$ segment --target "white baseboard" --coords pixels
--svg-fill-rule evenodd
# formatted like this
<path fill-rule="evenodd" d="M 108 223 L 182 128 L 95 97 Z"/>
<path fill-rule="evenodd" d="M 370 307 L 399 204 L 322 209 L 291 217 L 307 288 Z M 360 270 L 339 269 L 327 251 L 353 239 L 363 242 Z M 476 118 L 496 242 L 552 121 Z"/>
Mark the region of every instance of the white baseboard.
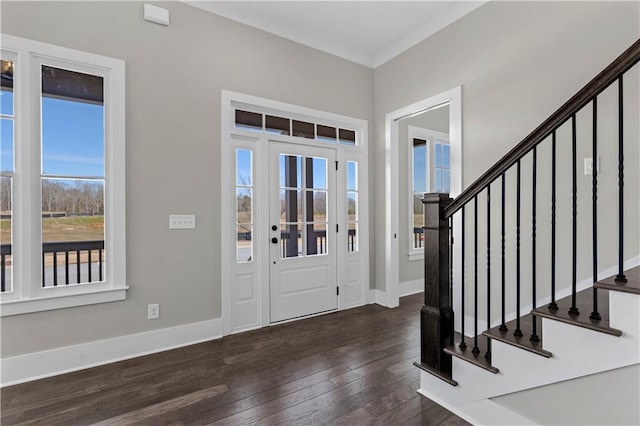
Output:
<path fill-rule="evenodd" d="M 215 339 L 223 336 L 222 318 L 194 323 L 139 333 L 44 351 L 10 357 L 1 359 L 0 387 L 12 385 L 66 373 L 159 352 Z"/>
<path fill-rule="evenodd" d="M 419 279 L 415 280 L 402 282 L 399 285 L 399 297 L 407 296 L 418 293 L 424 291 L 424 279 Z"/>
<path fill-rule="evenodd" d="M 369 303 L 375 303 L 388 308 L 393 308 L 398 306 L 397 301 L 396 303 L 392 303 L 389 301 L 388 292 L 376 289 L 370 289 Z"/>

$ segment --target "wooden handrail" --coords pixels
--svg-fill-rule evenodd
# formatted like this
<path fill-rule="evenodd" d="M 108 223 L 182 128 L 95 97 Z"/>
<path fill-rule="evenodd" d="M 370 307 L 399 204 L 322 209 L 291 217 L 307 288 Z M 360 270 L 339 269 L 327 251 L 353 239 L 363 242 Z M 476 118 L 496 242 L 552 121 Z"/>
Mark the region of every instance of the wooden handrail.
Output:
<path fill-rule="evenodd" d="M 558 128 L 567 120 L 608 87 L 619 77 L 640 61 L 640 38 L 600 73 L 533 131 L 467 188 L 446 208 L 444 214 L 445 218 L 449 218 L 500 176 L 537 145 L 549 136 L 552 132 Z"/>

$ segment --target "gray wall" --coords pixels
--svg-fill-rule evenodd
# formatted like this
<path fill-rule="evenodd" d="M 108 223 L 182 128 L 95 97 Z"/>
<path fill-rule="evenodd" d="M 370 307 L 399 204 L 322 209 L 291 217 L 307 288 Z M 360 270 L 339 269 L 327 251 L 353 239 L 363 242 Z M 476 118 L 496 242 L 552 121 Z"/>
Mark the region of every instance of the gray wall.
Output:
<path fill-rule="evenodd" d="M 2 357 L 6 357 L 220 317 L 220 90 L 225 89 L 365 119 L 370 121 L 371 228 L 372 286 L 384 290 L 384 172 L 384 115 L 392 111 L 462 84 L 463 88 L 463 177 L 465 187 L 629 45 L 639 37 L 637 2 L 552 2 L 490 2 L 374 71 L 174 1 L 160 4 L 171 11 L 172 26 L 166 28 L 142 21 L 142 2 L 0 2 L 2 32 L 123 59 L 127 64 L 127 270 L 130 289 L 126 301 L 2 318 Z M 166 225 L 169 213 L 195 213 L 198 218 L 198 232 L 169 232 Z M 162 303 L 162 318 L 156 321 L 146 321 L 146 304 Z M 638 253 L 638 223 L 630 232 L 628 253 Z M 637 171 L 629 170 L 629 182 L 640 182 Z M 638 114 L 637 103 L 629 103 L 628 114 Z M 638 206 L 638 189 L 628 205 Z M 625 130 L 638 141 L 638 128 Z"/>
<path fill-rule="evenodd" d="M 515 412 L 522 415 L 538 425 L 640 425 L 640 411 L 638 404 L 640 397 L 640 364 L 630 366 L 524 391 L 498 397 L 491 400 Z"/>
<path fill-rule="evenodd" d="M 127 159 L 127 273 L 130 290 L 126 301 L 1 318 L 2 357 L 10 356 L 221 317 L 220 246 L 220 100 L 222 89 L 230 90 L 369 120 L 373 117 L 373 70 L 176 2 L 163 2 L 159 5 L 171 11 L 171 26 L 166 28 L 142 20 L 142 2 L 8 2 L 2 1 L 1 29 L 5 33 L 126 60 Z M 197 215 L 197 232 L 167 230 L 169 213 L 193 213 Z M 161 319 L 153 321 L 146 320 L 147 303 L 161 303 Z"/>
<path fill-rule="evenodd" d="M 375 70 L 375 162 L 377 168 L 384 167 L 384 118 L 387 113 L 461 85 L 463 113 L 463 188 L 470 184 L 638 38 L 640 34 L 638 2 L 490 2 Z M 613 243 L 615 233 L 610 230 L 615 216 L 615 137 L 607 136 L 600 141 L 603 163 L 600 207 L 601 243 Z M 625 257 L 630 258 L 639 254 L 640 233 L 638 223 L 638 169 L 628 167 L 626 222 L 628 226 Z M 582 176 L 581 158 L 579 168 L 580 210 L 580 245 L 579 280 L 590 276 L 589 209 L 590 177 Z M 561 230 L 566 230 L 569 222 L 566 172 L 571 169 L 566 159 L 568 142 L 566 128 L 563 133 L 561 170 L 563 197 L 559 218 Z M 638 123 L 638 73 L 634 72 L 627 80 L 627 92 L 635 96 L 626 100 L 627 123 Z M 376 288 L 385 290 L 384 233 L 376 233 Z M 627 158 L 638 159 L 638 125 L 625 127 Z M 539 247 L 541 260 L 539 276 L 548 284 L 548 242 L 540 236 Z M 377 197 L 375 203 L 375 228 L 382 231 L 385 225 L 384 198 Z M 530 199 L 522 205 L 526 213 L 522 235 L 530 240 Z M 570 243 L 565 235 L 559 245 L 563 266 L 568 265 L 567 248 Z M 611 250 L 600 258 L 600 267 L 612 266 L 615 261 L 615 252 Z M 538 234 L 549 236 L 549 213 L 538 223 Z M 603 117 L 602 132 L 607 128 L 615 134 L 615 116 Z M 549 187 L 548 169 L 539 168 L 539 185 Z M 615 93 L 606 93 L 601 103 L 615 107 Z M 380 191 L 384 186 L 384 175 L 377 174 L 373 185 Z M 530 180 L 531 170 L 529 158 L 523 165 L 523 176 Z M 513 229 L 514 211 L 508 210 L 508 228 Z M 548 212 L 548 200 L 540 200 L 539 210 Z M 570 274 L 560 275 L 561 285 L 568 285 Z M 588 115 L 579 127 L 581 136 L 588 125 Z M 400 203 L 400 218 L 407 216 L 405 203 Z M 509 258 L 508 275 L 513 273 L 513 258 Z M 548 158 L 550 151 L 542 149 L 538 156 Z M 521 255 L 529 265 L 530 249 Z M 589 156 L 589 152 L 582 148 L 577 157 Z M 498 253 L 497 238 L 492 243 L 493 253 Z M 479 247 L 484 247 L 484 238 L 481 234 Z M 481 208 L 480 223 L 486 221 Z M 530 300 L 526 289 L 522 300 Z M 513 186 L 510 182 L 508 192 L 513 195 Z M 485 265 L 482 254 L 478 264 Z M 507 249 L 513 250 L 511 238 Z M 523 276 L 528 274 L 525 266 Z"/>

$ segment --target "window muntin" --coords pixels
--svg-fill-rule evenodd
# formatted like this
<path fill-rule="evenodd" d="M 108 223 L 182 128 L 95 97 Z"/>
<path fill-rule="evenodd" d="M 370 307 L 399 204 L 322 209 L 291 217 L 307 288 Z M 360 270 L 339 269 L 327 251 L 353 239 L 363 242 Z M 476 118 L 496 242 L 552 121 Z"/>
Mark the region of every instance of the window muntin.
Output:
<path fill-rule="evenodd" d="M 236 262 L 240 263 L 253 261 L 253 240 L 254 218 L 253 211 L 254 199 L 253 194 L 254 190 L 253 183 L 253 151 L 249 149 L 236 149 L 236 246 Z"/>

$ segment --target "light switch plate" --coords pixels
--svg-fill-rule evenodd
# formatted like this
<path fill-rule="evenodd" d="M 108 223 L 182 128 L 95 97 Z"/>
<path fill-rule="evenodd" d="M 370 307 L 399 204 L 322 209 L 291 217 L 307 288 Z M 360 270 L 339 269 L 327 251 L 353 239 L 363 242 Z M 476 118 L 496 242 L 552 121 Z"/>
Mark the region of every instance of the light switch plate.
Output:
<path fill-rule="evenodd" d="M 169 229 L 196 229 L 196 215 L 169 215 Z"/>
<path fill-rule="evenodd" d="M 593 158 L 591 157 L 586 157 L 588 158 L 584 158 L 584 175 L 592 175 L 593 173 Z M 597 169 L 598 175 L 600 172 L 600 159 L 601 158 L 597 157 Z"/>

